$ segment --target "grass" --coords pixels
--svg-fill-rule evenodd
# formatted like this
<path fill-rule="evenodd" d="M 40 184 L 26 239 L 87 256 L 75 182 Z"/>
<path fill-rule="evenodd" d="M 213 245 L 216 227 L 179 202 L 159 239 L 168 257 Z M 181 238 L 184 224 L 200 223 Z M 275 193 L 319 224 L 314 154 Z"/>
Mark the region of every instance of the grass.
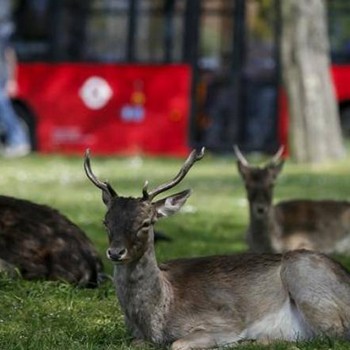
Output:
<path fill-rule="evenodd" d="M 130 344 L 130 339 L 125 329 L 122 315 L 117 302 L 112 284 L 108 282 L 96 290 L 78 289 L 62 283 L 44 282 L 32 282 L 2 278 L 0 282 L 0 349 L 36 350 L 55 349 L 69 350 L 92 349 L 134 349 Z M 156 227 L 174 239 L 172 243 L 161 243 L 157 245 L 157 254 L 159 261 L 175 258 L 243 251 L 247 248 L 243 236 L 247 221 L 247 203 L 242 183 L 238 175 L 233 157 L 217 157 L 207 154 L 203 160 L 195 165 L 183 183 L 177 186 L 178 191 L 189 187 L 193 189 L 193 193 L 183 211 L 175 216 L 159 222 Z M 1 172 L 0 183 L 1 193 L 27 199 L 55 207 L 84 229 L 91 238 L 103 257 L 107 245 L 107 238 L 102 226 L 104 211 L 100 192 L 87 180 L 83 171 L 81 157 L 66 157 L 55 155 L 34 155 L 21 159 L 1 160 Z M 350 199 L 350 158 L 342 161 L 313 167 L 287 162 L 275 191 L 276 200 L 301 197 L 314 198 Z M 145 179 L 149 179 L 151 188 L 172 178 L 180 167 L 182 160 L 159 158 L 93 158 L 92 165 L 95 173 L 102 179 L 108 179 L 121 196 L 139 196 Z M 332 339 L 322 339 L 311 342 L 295 343 L 278 343 L 266 347 L 249 344 L 240 346 L 241 349 L 349 349 L 348 343 Z M 350 270 L 350 257 L 338 257 Z M 105 261 L 107 272 L 111 272 L 111 264 Z M 139 349 L 154 349 L 150 346 Z"/>

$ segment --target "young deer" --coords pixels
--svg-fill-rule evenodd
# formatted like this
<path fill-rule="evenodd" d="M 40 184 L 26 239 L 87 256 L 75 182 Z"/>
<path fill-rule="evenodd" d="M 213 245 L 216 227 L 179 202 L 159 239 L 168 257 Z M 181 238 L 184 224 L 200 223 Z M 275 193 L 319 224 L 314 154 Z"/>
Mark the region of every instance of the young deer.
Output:
<path fill-rule="evenodd" d="M 102 262 L 91 242 L 82 230 L 53 208 L 24 200 L 6 196 L 0 196 L 0 272 L 15 275 L 17 269 L 24 279 L 35 279 L 61 280 L 84 287 L 96 287 L 103 274 L 103 267 Z"/>
<path fill-rule="evenodd" d="M 271 160 L 263 167 L 251 166 L 236 145 L 235 148 L 238 170 L 245 184 L 249 205 L 250 222 L 246 234 L 248 245 L 253 252 L 283 252 L 298 249 L 316 250 L 326 253 L 350 253 L 350 202 L 330 200 L 314 200 L 298 199 L 286 201 L 282 201 L 273 206 L 273 192 L 276 180 L 283 167 L 284 161 L 280 158 L 282 151 L 281 148 Z"/>
<path fill-rule="evenodd" d="M 102 192 L 102 197 L 107 209 L 104 222 L 109 238 L 108 258 L 115 264 L 114 281 L 119 302 L 125 317 L 126 325 L 136 340 L 152 342 L 159 345 L 172 343 L 171 350 L 202 349 L 235 344 L 244 340 L 264 340 L 283 339 L 288 340 L 309 339 L 318 335 L 335 335 L 346 338 L 350 337 L 350 275 L 344 268 L 326 256 L 312 251 L 293 251 L 284 255 L 272 254 L 261 255 L 250 253 L 238 255 L 204 257 L 174 260 L 157 266 L 153 238 L 155 222 L 160 218 L 172 215 L 180 209 L 190 195 L 189 189 L 154 202 L 155 197 L 177 185 L 185 176 L 195 162 L 202 158 L 204 150 L 200 153 L 192 152 L 175 178 L 149 192 L 146 181 L 141 198 L 120 197 L 109 183 L 101 181 L 92 173 L 88 151 L 85 157 L 84 168 L 88 177 Z"/>

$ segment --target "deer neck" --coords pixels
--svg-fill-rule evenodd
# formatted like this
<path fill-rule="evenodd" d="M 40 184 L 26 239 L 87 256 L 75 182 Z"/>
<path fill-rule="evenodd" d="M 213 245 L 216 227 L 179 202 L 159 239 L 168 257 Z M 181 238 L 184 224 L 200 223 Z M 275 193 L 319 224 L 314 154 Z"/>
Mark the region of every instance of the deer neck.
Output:
<path fill-rule="evenodd" d="M 131 330 L 143 338 L 160 343 L 163 341 L 163 329 L 165 325 L 165 320 L 171 301 L 172 294 L 169 282 L 164 277 L 157 264 L 153 242 L 152 240 L 143 256 L 137 261 L 124 265 L 116 265 L 114 269 L 114 276 L 117 294 L 120 304 Z"/>
<path fill-rule="evenodd" d="M 117 290 L 124 291 L 128 290 L 128 295 L 133 295 L 136 293 L 152 290 L 155 299 L 160 296 L 162 283 L 161 280 L 161 274 L 156 261 L 154 246 L 150 244 L 145 252 L 139 260 L 123 265 L 116 265 L 114 272 L 117 285 Z"/>
<path fill-rule="evenodd" d="M 274 229 L 274 224 L 275 222 L 274 217 L 274 213 L 272 203 L 267 210 L 265 214 L 258 217 L 254 212 L 252 206 L 250 206 L 250 223 L 248 233 L 248 243 L 251 249 L 256 252 L 260 253 L 265 252 L 272 252 L 273 248 L 271 242 L 271 235 Z"/>

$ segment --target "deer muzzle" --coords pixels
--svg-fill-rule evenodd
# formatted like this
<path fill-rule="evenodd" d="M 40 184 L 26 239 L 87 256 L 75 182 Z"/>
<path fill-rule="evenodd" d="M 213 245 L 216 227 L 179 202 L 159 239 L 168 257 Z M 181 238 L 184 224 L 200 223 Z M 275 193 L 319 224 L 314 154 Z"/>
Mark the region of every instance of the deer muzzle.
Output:
<path fill-rule="evenodd" d="M 268 208 L 268 206 L 264 203 L 255 203 L 253 207 L 254 212 L 257 217 L 263 217 L 267 214 Z"/>
<path fill-rule="evenodd" d="M 127 249 L 123 247 L 118 247 L 120 248 L 108 248 L 106 254 L 108 259 L 109 259 L 114 262 L 121 263 L 126 262 L 128 259 L 128 253 Z"/>

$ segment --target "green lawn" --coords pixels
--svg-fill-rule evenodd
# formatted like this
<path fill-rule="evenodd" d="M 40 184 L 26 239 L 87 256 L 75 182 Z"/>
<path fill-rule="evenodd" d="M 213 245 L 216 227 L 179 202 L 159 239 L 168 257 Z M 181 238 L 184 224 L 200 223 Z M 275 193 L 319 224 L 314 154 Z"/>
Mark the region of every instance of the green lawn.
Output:
<path fill-rule="evenodd" d="M 97 290 L 85 290 L 74 288 L 68 285 L 49 282 L 29 282 L 17 280 L 0 279 L 0 349 L 65 349 L 132 349 L 112 285 L 109 281 Z M 237 172 L 234 157 L 217 157 L 207 154 L 200 162 L 196 163 L 182 184 L 177 186 L 176 191 L 191 187 L 193 193 L 183 211 L 175 216 L 159 222 L 156 227 L 174 239 L 172 243 L 161 243 L 156 246 L 159 261 L 180 257 L 244 251 L 246 247 L 243 235 L 247 222 L 247 204 L 242 183 Z M 27 199 L 55 207 L 84 229 L 96 245 L 104 258 L 107 240 L 102 224 L 104 212 L 100 191 L 89 182 L 84 174 L 82 157 L 72 157 L 33 155 L 27 158 L 10 160 L 1 159 L 0 193 Z M 275 190 L 276 200 L 300 197 L 350 199 L 350 158 L 339 162 L 315 167 L 287 163 Z M 144 180 L 149 179 L 150 188 L 170 179 L 176 174 L 182 162 L 178 159 L 146 158 L 95 158 L 92 153 L 92 167 L 99 178 L 109 180 L 120 195 L 140 196 Z M 343 342 L 327 339 L 309 343 L 291 344 L 281 343 L 267 349 L 348 349 L 350 345 Z M 350 258 L 337 256 L 347 266 L 350 270 Z M 263 346 L 245 345 L 242 349 L 259 349 Z M 106 270 L 111 273 L 111 264 L 105 260 Z"/>

